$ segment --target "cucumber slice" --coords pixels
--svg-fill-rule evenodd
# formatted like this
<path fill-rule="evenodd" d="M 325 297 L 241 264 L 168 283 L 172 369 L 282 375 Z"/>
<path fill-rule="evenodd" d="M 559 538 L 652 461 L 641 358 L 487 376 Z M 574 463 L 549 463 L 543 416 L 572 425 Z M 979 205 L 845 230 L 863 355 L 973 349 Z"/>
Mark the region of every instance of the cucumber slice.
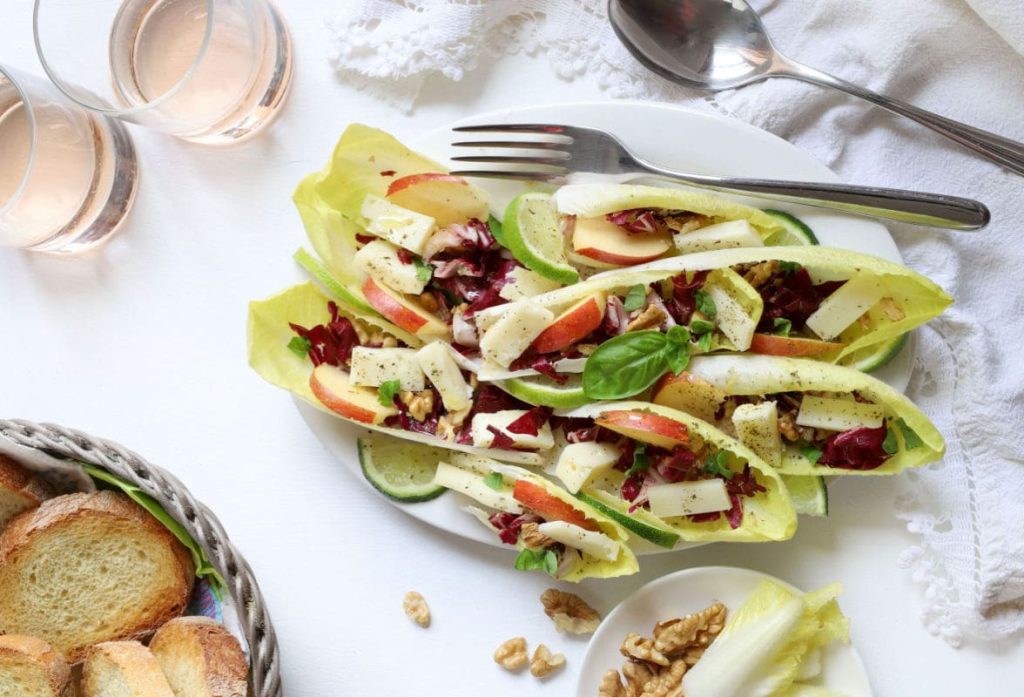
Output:
<path fill-rule="evenodd" d="M 656 526 L 648 522 L 644 522 L 627 512 L 624 506 L 619 506 L 617 501 L 613 504 L 613 496 L 607 492 L 595 491 L 590 494 L 582 492 L 577 493 L 576 497 L 621 525 L 633 534 L 654 544 L 671 550 L 679 540 L 679 535 L 672 531 L 666 526 Z"/>
<path fill-rule="evenodd" d="M 380 433 L 358 438 L 358 453 L 362 471 L 367 480 L 380 492 L 391 499 L 407 503 L 414 503 L 428 501 L 436 498 L 446 491 L 445 487 L 434 484 L 435 473 L 439 462 L 451 456 L 450 451 L 417 443 L 405 442 Z"/>
<path fill-rule="evenodd" d="M 777 222 L 783 226 L 782 230 L 770 234 L 765 240 L 765 246 L 797 246 L 818 245 L 819 241 L 810 227 L 798 218 L 786 212 L 772 209 L 764 209 L 763 212 L 773 217 Z"/>
<path fill-rule="evenodd" d="M 814 516 L 828 516 L 828 492 L 825 478 L 818 476 L 805 476 L 781 475 L 786 486 L 795 509 L 798 514 Z"/>
<path fill-rule="evenodd" d="M 293 256 L 294 260 L 316 280 L 327 291 L 343 302 L 361 311 L 372 315 L 379 316 L 379 312 L 368 304 L 360 291 L 347 288 L 335 279 L 323 263 L 304 249 L 300 247 Z"/>
<path fill-rule="evenodd" d="M 584 394 L 580 375 L 571 375 L 564 384 L 560 384 L 545 376 L 533 376 L 508 379 L 499 384 L 507 392 L 521 400 L 535 406 L 544 406 L 568 409 L 582 406 L 592 401 Z"/>
<path fill-rule="evenodd" d="M 540 192 L 527 192 L 515 198 L 506 209 L 502 223 L 502 237 L 507 247 L 517 259 L 530 269 L 547 278 L 566 284 L 576 283 L 580 275 L 567 261 L 564 241 L 558 216 L 548 194 Z"/>
<path fill-rule="evenodd" d="M 896 357 L 908 342 L 909 333 L 904 333 L 888 341 L 853 352 L 844 358 L 841 363 L 846 366 L 865 372 L 871 372 L 879 369 L 886 365 Z"/>

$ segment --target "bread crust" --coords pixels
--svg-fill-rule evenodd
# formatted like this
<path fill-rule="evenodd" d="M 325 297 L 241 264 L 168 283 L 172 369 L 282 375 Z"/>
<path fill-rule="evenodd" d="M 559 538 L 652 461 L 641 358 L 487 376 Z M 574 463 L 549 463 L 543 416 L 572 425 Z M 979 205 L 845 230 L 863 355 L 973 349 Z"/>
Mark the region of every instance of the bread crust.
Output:
<path fill-rule="evenodd" d="M 60 496 L 44 501 L 39 507 L 24 512 L 14 518 L 0 536 L 0 569 L 9 564 L 14 564 L 20 554 L 31 548 L 34 539 L 80 518 L 98 516 L 129 523 L 131 527 L 140 528 L 171 549 L 177 562 L 171 597 L 163 597 L 160 605 L 166 608 L 149 622 L 139 621 L 129 630 L 105 638 L 105 640 L 140 639 L 147 637 L 169 620 L 180 615 L 186 607 L 192 592 L 195 571 L 190 552 L 161 524 L 146 511 L 120 492 L 99 491 L 90 493 L 79 493 Z M 89 646 L 65 647 L 68 660 L 74 663 L 81 662 Z M 3 619 L 5 603 L 2 572 L 0 572 L 0 623 Z M 0 624 L 0 634 L 6 628 Z"/>
<path fill-rule="evenodd" d="M 118 668 L 133 697 L 174 697 L 169 685 L 155 657 L 147 648 L 137 641 L 102 642 L 90 649 L 86 657 L 83 672 L 82 690 L 84 697 L 104 697 L 102 689 L 99 663 L 105 659 Z"/>
<path fill-rule="evenodd" d="M 196 670 L 201 672 L 209 691 L 204 697 L 245 697 L 248 689 L 248 661 L 237 638 L 219 623 L 207 617 L 190 616 L 177 618 L 164 625 L 154 636 L 150 644 L 151 651 L 156 655 L 162 666 L 171 654 L 186 652 L 196 664 Z"/>
<path fill-rule="evenodd" d="M 0 490 L 6 490 L 25 500 L 27 508 L 32 508 L 55 496 L 55 491 L 49 483 L 29 470 L 4 455 L 0 455 Z M 5 521 L 0 518 L 0 530 L 4 525 Z"/>
<path fill-rule="evenodd" d="M 64 694 L 70 677 L 70 668 L 64 656 L 57 650 L 44 641 L 35 637 L 16 635 L 1 635 L 0 640 L 0 665 L 7 665 L 16 663 L 29 664 L 35 664 L 42 668 L 45 672 L 50 691 L 54 696 Z"/>

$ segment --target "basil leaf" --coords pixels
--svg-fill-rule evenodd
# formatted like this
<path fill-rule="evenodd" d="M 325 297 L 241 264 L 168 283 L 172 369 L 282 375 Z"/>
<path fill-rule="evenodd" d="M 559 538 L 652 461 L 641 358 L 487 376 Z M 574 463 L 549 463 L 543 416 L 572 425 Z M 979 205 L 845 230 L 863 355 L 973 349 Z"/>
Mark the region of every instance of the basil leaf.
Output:
<path fill-rule="evenodd" d="M 704 472 L 710 474 L 721 476 L 727 479 L 731 479 L 735 476 L 735 472 L 728 468 L 728 464 L 731 453 L 726 450 L 720 450 L 708 458 L 704 465 Z"/>
<path fill-rule="evenodd" d="M 672 344 L 666 347 L 666 358 L 669 369 L 676 375 L 682 372 L 687 367 L 690 357 L 690 346 L 688 342 L 685 344 Z"/>
<path fill-rule="evenodd" d="M 641 308 L 645 302 L 647 294 L 646 288 L 641 284 L 637 284 L 630 288 L 623 302 L 624 309 L 628 312 L 632 312 Z"/>
<path fill-rule="evenodd" d="M 801 266 L 798 262 L 786 261 L 779 261 L 779 266 L 785 273 L 790 274 L 794 273 L 799 270 L 800 270 Z"/>
<path fill-rule="evenodd" d="M 890 427 L 887 430 L 886 436 L 882 444 L 883 450 L 890 455 L 897 453 L 899 449 L 898 441 L 895 430 Z"/>
<path fill-rule="evenodd" d="M 426 263 L 418 257 L 415 257 L 413 261 L 415 266 L 417 279 L 425 283 L 430 281 L 433 275 L 434 267 L 431 265 Z"/>
<path fill-rule="evenodd" d="M 789 319 L 778 317 L 773 319 L 774 334 L 788 337 L 792 329 L 792 323 Z"/>
<path fill-rule="evenodd" d="M 501 491 L 504 487 L 504 482 L 503 475 L 498 472 L 492 472 L 485 476 L 483 479 L 484 484 L 495 491 Z"/>
<path fill-rule="evenodd" d="M 712 335 L 710 332 L 700 336 L 697 344 L 703 353 L 708 353 L 711 351 Z"/>
<path fill-rule="evenodd" d="M 708 333 L 714 330 L 715 324 L 709 321 L 698 319 L 693 319 L 690 324 L 690 328 L 693 334 L 700 336 Z"/>
<path fill-rule="evenodd" d="M 311 342 L 304 337 L 298 336 L 293 336 L 287 345 L 287 348 L 299 356 L 303 358 L 307 357 L 309 352 L 311 349 Z"/>
<path fill-rule="evenodd" d="M 525 571 L 541 569 L 553 576 L 556 572 L 558 563 L 557 558 L 553 551 L 549 550 L 535 550 L 527 548 L 521 551 L 517 557 L 514 565 L 516 569 Z"/>
<path fill-rule="evenodd" d="M 658 331 L 649 330 L 626 333 L 605 342 L 588 357 L 584 368 L 582 384 L 585 395 L 593 399 L 618 399 L 638 394 L 652 385 L 668 368 L 668 359 L 666 353 L 668 342 L 666 335 Z"/>
<path fill-rule="evenodd" d="M 633 462 L 631 466 L 624 474 L 629 477 L 647 470 L 650 466 L 650 462 L 649 458 L 646 454 L 646 445 L 638 442 L 635 446 L 633 456 Z"/>
<path fill-rule="evenodd" d="M 907 425 L 904 419 L 900 418 L 896 423 L 902 433 L 904 441 L 904 445 L 907 450 L 911 450 L 923 446 L 923 441 L 915 431 Z"/>
<path fill-rule="evenodd" d="M 802 455 L 813 464 L 817 464 L 824 452 L 818 448 L 811 445 L 804 445 L 799 448 Z"/>
<path fill-rule="evenodd" d="M 503 226 L 500 220 L 498 220 L 495 216 L 491 215 L 488 219 L 487 224 L 492 235 L 499 244 L 504 247 L 508 247 L 503 233 Z"/>
<path fill-rule="evenodd" d="M 388 407 L 393 406 L 395 398 L 401 390 L 401 382 L 397 379 L 386 381 L 379 386 L 378 391 L 378 400 L 381 405 Z"/>
<path fill-rule="evenodd" d="M 709 318 L 714 319 L 717 313 L 717 309 L 713 300 L 708 293 L 701 289 L 696 291 L 694 296 L 696 304 L 696 309 L 702 314 Z"/>

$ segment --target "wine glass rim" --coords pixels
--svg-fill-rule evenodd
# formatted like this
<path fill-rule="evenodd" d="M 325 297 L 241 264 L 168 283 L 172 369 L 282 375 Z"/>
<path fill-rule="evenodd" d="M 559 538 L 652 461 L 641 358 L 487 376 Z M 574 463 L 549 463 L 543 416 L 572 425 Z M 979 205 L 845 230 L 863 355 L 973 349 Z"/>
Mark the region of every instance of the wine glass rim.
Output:
<path fill-rule="evenodd" d="M 39 25 L 39 15 L 40 7 L 45 0 L 34 0 L 33 15 L 33 37 L 38 57 L 46 74 L 63 95 L 85 109 L 108 116 L 117 118 L 141 114 L 156 108 L 175 96 L 191 81 L 208 50 L 213 32 L 215 5 L 215 0 L 204 0 L 207 9 L 206 24 L 201 44 L 195 58 L 179 80 L 174 85 L 154 99 L 133 107 L 120 108 L 80 99 L 72 89 L 73 85 L 62 79 L 47 59 L 40 34 Z"/>
<path fill-rule="evenodd" d="M 36 120 L 31 101 L 25 88 L 18 80 L 13 70 L 0 64 L 0 78 L 5 79 L 18 93 L 27 118 L 29 129 L 29 156 L 22 175 L 21 180 L 17 188 L 6 201 L 0 202 L 0 216 L 8 211 L 22 195 L 27 186 L 36 156 L 36 137 L 37 133 Z"/>

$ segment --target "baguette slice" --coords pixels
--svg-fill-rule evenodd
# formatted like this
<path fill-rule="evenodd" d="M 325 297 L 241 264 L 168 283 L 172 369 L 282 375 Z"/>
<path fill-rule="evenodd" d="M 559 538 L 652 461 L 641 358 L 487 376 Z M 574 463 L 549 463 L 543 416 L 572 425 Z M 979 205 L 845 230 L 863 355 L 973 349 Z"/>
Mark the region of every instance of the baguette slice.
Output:
<path fill-rule="evenodd" d="M 60 697 L 64 694 L 70 675 L 70 669 L 63 655 L 45 642 L 34 637 L 15 635 L 0 636 L 0 697 Z"/>
<path fill-rule="evenodd" d="M 91 645 L 104 641 L 143 638 L 185 609 L 193 585 L 194 569 L 190 553 L 165 527 L 123 494 L 108 491 L 62 495 L 16 517 L 0 536 L 0 634 L 11 633 L 39 636 L 64 653 L 70 662 L 78 663 Z"/>
<path fill-rule="evenodd" d="M 182 617 L 170 621 L 159 630 L 151 641 L 150 646 L 171 686 L 175 697 L 245 697 L 247 693 L 248 662 L 237 639 L 221 625 L 212 619 L 204 617 Z"/>
<path fill-rule="evenodd" d="M 155 657 L 147 648 L 137 641 L 118 641 L 98 644 L 89 651 L 83 668 L 82 697 L 175 697 Z"/>
<path fill-rule="evenodd" d="M 49 484 L 12 460 L 0 454 L 0 530 L 3 530 L 10 520 L 20 513 L 31 508 L 38 506 L 41 502 L 54 496 L 54 491 Z"/>

